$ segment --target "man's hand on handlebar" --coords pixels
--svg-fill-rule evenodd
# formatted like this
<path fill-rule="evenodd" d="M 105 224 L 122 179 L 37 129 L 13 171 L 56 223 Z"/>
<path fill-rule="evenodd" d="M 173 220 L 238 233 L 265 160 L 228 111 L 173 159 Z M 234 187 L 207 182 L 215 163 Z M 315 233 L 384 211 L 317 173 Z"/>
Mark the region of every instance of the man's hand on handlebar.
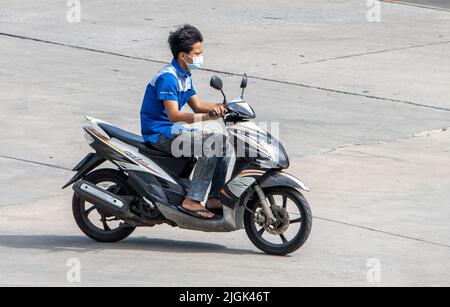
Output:
<path fill-rule="evenodd" d="M 219 105 L 215 107 L 208 112 L 208 115 L 210 119 L 214 120 L 219 118 L 224 117 L 227 112 L 227 110 L 223 105 Z"/>

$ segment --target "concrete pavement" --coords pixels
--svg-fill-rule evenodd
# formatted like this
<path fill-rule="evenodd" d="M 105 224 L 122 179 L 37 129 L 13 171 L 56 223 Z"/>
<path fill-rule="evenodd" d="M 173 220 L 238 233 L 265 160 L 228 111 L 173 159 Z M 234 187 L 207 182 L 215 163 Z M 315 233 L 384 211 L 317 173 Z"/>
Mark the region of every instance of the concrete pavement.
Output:
<path fill-rule="evenodd" d="M 3 2 L 0 12 L 0 138 L 2 146 L 0 150 L 0 280 L 0 285 L 72 285 L 66 281 L 67 259 L 80 258 L 82 265 L 82 285 L 263 285 L 272 286 L 295 285 L 412 285 L 450 285 L 449 164 L 450 91 L 449 32 L 450 14 L 446 11 L 387 3 L 382 5 L 382 22 L 373 24 L 366 21 L 366 1 L 248 1 L 244 2 L 194 1 L 189 8 L 174 0 L 179 12 L 165 1 L 110 1 L 82 2 L 82 22 L 73 25 L 66 21 L 67 6 L 62 1 L 40 0 L 31 3 L 17 0 Z M 82 137 L 82 113 L 101 118 L 133 132 L 139 132 L 138 114 L 145 85 L 164 62 L 170 59 L 165 40 L 169 31 L 182 22 L 191 22 L 204 31 L 207 69 L 220 71 L 230 96 L 238 96 L 239 77 L 232 74 L 247 71 L 251 76 L 246 96 L 257 112 L 258 121 L 280 121 L 282 139 L 292 158 L 291 172 L 305 181 L 313 190 L 307 195 L 316 217 L 310 241 L 298 252 L 283 259 L 260 254 L 241 232 L 229 234 L 207 234 L 175 229 L 165 226 L 139 230 L 129 239 L 114 245 L 97 244 L 84 237 L 76 227 L 70 212 L 71 190 L 59 190 L 72 174 L 69 170 L 89 150 Z M 195 74 L 195 85 L 204 100 L 217 101 L 221 97 L 207 85 L 212 72 L 202 71 Z M 381 262 L 381 283 L 369 283 L 367 261 L 374 258 Z"/>

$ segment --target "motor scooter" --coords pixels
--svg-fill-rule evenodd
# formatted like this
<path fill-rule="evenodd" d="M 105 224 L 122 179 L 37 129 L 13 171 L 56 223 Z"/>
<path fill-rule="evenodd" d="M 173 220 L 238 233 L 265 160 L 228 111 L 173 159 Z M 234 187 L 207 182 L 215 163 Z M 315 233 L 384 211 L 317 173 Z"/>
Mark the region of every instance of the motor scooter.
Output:
<path fill-rule="evenodd" d="M 77 173 L 64 187 L 73 186 L 74 193 L 72 203 L 73 215 L 79 227 L 88 237 L 100 242 L 117 242 L 130 236 L 137 227 L 151 227 L 162 224 L 168 224 L 179 228 L 209 232 L 229 232 L 245 229 L 248 237 L 255 246 L 266 253 L 276 255 L 286 255 L 299 249 L 307 240 L 312 228 L 312 215 L 310 207 L 303 193 L 309 190 L 302 181 L 284 171 L 290 164 L 288 156 L 281 143 L 274 137 L 251 121 L 255 116 L 254 110 L 244 99 L 244 92 L 249 79 L 244 75 L 241 84 L 242 93 L 239 99 L 227 101 L 223 88 L 223 82 L 219 77 L 213 76 L 209 85 L 222 93 L 227 114 L 223 118 L 228 139 L 236 152 L 243 144 L 245 154 L 237 155 L 231 176 L 220 191 L 220 199 L 223 204 L 222 214 L 216 214 L 213 219 L 202 219 L 188 215 L 177 208 L 182 203 L 189 188 L 190 176 L 195 166 L 196 158 L 178 157 L 178 158 L 154 148 L 143 140 L 141 136 L 125 131 L 104 121 L 86 116 L 87 123 L 84 127 L 86 141 L 94 152 L 88 154 L 73 170 Z M 106 161 L 110 161 L 115 168 L 99 168 Z"/>

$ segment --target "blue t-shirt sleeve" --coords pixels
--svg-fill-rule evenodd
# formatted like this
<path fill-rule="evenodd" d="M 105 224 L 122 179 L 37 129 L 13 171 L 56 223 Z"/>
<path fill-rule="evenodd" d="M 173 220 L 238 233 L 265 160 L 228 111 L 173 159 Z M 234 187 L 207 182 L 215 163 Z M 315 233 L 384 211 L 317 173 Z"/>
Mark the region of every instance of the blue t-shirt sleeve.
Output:
<path fill-rule="evenodd" d="M 178 92 L 178 82 L 176 77 L 169 73 L 160 76 L 156 82 L 155 86 L 157 99 L 161 101 L 167 100 L 178 101 L 177 90 Z"/>

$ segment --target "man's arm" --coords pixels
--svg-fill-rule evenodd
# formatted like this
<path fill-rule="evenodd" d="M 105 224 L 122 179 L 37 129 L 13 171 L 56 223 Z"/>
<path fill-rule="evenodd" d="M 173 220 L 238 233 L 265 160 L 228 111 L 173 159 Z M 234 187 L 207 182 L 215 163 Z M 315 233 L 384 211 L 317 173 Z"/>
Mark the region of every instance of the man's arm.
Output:
<path fill-rule="evenodd" d="M 214 110 L 218 114 L 221 116 L 225 116 L 226 110 L 222 103 L 205 103 L 200 100 L 198 96 L 199 95 L 193 95 L 190 99 L 188 103 L 192 110 L 196 113 L 207 113 L 210 111 Z"/>
<path fill-rule="evenodd" d="M 189 124 L 196 122 L 216 119 L 220 117 L 221 116 L 211 117 L 210 117 L 208 113 L 190 113 L 179 111 L 178 107 L 178 103 L 177 101 L 169 100 L 165 100 L 164 103 L 170 121 L 175 123 L 176 122 L 183 122 Z"/>

